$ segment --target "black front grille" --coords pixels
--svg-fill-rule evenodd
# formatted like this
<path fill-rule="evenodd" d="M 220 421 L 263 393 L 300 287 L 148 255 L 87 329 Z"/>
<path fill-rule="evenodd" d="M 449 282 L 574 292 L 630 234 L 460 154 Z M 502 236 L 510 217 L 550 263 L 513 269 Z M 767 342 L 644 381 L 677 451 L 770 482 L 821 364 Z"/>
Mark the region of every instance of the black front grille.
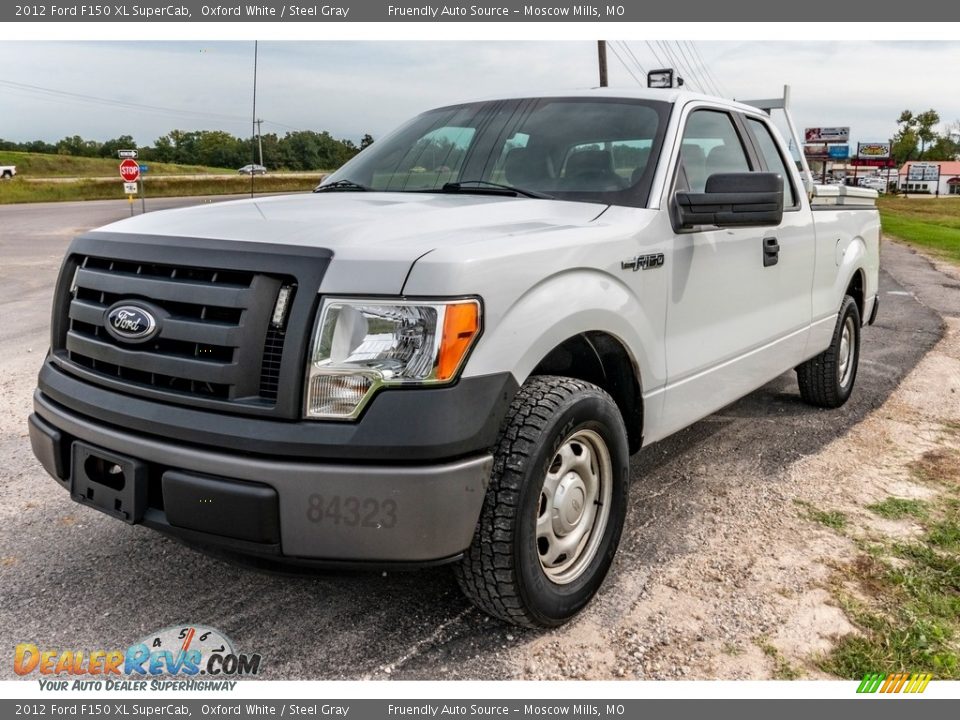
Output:
<path fill-rule="evenodd" d="M 118 381 L 125 385 L 181 395 L 252 404 L 272 403 L 276 400 L 285 329 L 271 326 L 271 317 L 281 286 L 294 284 L 293 278 L 262 273 L 180 265 L 135 262 L 91 256 L 75 257 L 76 264 L 67 301 L 67 322 L 63 348 L 69 361 L 106 381 Z M 158 316 L 159 333 L 152 340 L 139 344 L 117 339 L 106 330 L 106 315 L 114 304 L 137 301 Z"/>
<path fill-rule="evenodd" d="M 280 378 L 282 353 L 286 334 L 284 330 L 275 328 L 271 325 L 266 337 L 263 354 L 260 382 L 260 396 L 266 399 L 275 399 L 277 396 Z"/>

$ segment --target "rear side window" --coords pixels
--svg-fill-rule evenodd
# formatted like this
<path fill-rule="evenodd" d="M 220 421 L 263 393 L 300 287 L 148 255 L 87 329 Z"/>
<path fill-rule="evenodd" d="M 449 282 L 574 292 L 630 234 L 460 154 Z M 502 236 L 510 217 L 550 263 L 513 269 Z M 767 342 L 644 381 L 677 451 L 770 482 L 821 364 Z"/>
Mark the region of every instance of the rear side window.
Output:
<path fill-rule="evenodd" d="M 695 110 L 688 118 L 681 145 L 681 163 L 685 172 L 690 191 L 696 193 L 704 192 L 707 178 L 713 174 L 727 173 L 750 172 L 748 159 L 731 118 L 726 112 L 707 110 Z"/>
<path fill-rule="evenodd" d="M 778 173 L 782 176 L 784 184 L 784 208 L 792 208 L 796 206 L 796 196 L 793 188 L 791 172 L 789 173 L 768 126 L 760 120 L 753 118 L 747 118 L 751 129 L 757 141 L 762 155 L 769 171 Z"/>

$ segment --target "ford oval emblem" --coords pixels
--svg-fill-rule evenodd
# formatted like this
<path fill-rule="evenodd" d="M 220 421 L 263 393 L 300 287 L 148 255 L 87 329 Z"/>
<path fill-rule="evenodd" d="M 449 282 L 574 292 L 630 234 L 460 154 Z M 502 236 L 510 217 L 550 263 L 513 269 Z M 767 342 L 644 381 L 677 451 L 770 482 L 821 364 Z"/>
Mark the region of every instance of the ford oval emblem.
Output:
<path fill-rule="evenodd" d="M 116 338 L 127 341 L 144 341 L 151 338 L 158 331 L 157 319 L 145 308 L 130 304 L 114 306 L 108 312 L 106 318 L 106 328 Z"/>

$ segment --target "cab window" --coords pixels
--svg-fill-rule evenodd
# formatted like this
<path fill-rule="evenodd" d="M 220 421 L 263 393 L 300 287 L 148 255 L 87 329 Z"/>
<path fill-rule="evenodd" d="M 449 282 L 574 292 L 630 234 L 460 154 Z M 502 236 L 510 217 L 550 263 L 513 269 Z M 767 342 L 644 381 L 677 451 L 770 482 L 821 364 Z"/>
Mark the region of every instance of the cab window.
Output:
<path fill-rule="evenodd" d="M 760 152 L 769 171 L 778 173 L 782 176 L 784 183 L 784 209 L 793 208 L 797 205 L 795 193 L 792 182 L 792 175 L 787 169 L 780 152 L 769 128 L 762 120 L 755 118 L 748 118 L 749 125 L 758 144 Z"/>
<path fill-rule="evenodd" d="M 682 139 L 680 163 L 688 190 L 695 193 L 702 193 L 705 189 L 707 178 L 713 174 L 747 172 L 751 169 L 744 149 L 731 117 L 726 112 L 710 110 L 696 110 L 689 115 Z"/>

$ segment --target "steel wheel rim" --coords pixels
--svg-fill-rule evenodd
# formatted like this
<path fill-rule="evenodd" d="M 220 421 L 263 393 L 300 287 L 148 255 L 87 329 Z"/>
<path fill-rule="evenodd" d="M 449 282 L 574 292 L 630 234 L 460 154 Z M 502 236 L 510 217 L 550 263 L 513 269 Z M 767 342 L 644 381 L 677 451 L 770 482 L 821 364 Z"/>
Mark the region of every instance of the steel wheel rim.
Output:
<path fill-rule="evenodd" d="M 843 326 L 840 340 L 838 370 L 838 377 L 840 386 L 844 387 L 848 384 L 854 366 L 853 359 L 855 329 L 853 323 L 853 318 L 848 316 L 845 320 Z"/>
<path fill-rule="evenodd" d="M 596 556 L 609 518 L 612 493 L 612 459 L 606 444 L 599 434 L 592 430 L 583 429 L 575 432 L 565 439 L 551 461 L 541 488 L 536 514 L 536 547 L 541 568 L 548 579 L 556 584 L 563 585 L 571 583 L 581 576 Z"/>

